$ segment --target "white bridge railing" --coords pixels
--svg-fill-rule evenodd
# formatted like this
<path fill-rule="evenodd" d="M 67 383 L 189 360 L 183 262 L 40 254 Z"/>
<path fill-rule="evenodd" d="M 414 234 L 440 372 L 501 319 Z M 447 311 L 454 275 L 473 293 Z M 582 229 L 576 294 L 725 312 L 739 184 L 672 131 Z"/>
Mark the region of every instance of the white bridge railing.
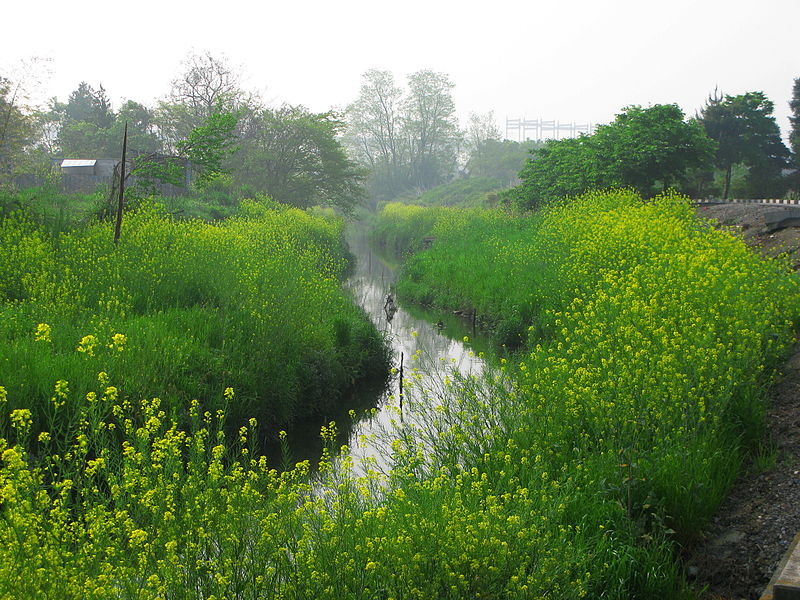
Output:
<path fill-rule="evenodd" d="M 697 204 L 759 204 L 782 205 L 792 205 L 790 206 L 800 205 L 800 200 L 796 199 L 729 199 L 725 200 L 721 199 L 694 199 L 693 202 Z"/>

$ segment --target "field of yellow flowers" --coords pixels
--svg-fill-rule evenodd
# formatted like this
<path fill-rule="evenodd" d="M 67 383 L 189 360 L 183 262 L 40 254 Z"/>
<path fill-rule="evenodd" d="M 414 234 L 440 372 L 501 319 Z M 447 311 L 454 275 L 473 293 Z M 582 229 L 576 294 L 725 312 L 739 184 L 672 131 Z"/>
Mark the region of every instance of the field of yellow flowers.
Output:
<path fill-rule="evenodd" d="M 646 204 L 626 191 L 588 195 L 527 218 L 486 211 L 444 212 L 418 237 L 435 236 L 433 246 L 409 259 L 406 275 L 411 291 L 445 304 L 514 311 L 525 326 L 523 351 L 480 378 L 443 374 L 441 386 L 407 409 L 417 414 L 397 423 L 384 469 L 369 460 L 360 465 L 335 446 L 336 424 L 322 428 L 328 447 L 317 465 L 303 464 L 278 473 L 253 444 L 263 423 L 256 415 L 230 434 L 225 414 L 188 399 L 185 414 L 173 414 L 163 397 L 124 395 L 117 366 L 141 334 L 118 326 L 75 333 L 59 352 L 86 368 L 79 387 L 53 369 L 39 371 L 46 400 L 40 414 L 22 407 L 8 386 L 0 390 L 3 437 L 0 449 L 0 598 L 351 598 L 367 600 L 450 598 L 693 598 L 676 558 L 677 545 L 690 541 L 722 497 L 741 460 L 760 437 L 764 388 L 791 337 L 798 310 L 798 285 L 779 263 L 765 261 L 748 252 L 737 240 L 696 220 L 686 200 L 669 194 Z M 52 348 L 64 323 L 43 321 L 34 314 L 19 328 L 33 348 Z M 234 406 L 241 392 L 226 380 L 218 386 L 218 406 Z M 60 271 L 57 284 L 73 282 L 71 297 L 86 297 L 72 268 Z M 47 242 L 32 237 L 18 254 L 44 258 Z M 21 320 L 32 300 L 8 298 L 8 313 Z M 72 426 L 67 435 L 48 429 L 66 409 Z M 150 293 L 135 288 L 129 307 L 148 300 Z M 48 285 L 22 276 L 21 291 Z"/>
<path fill-rule="evenodd" d="M 238 216 L 218 223 L 172 220 L 157 205 L 145 205 L 125 218 L 123 239 L 115 247 L 111 224 L 98 222 L 57 235 L 48 235 L 30 214 L 19 213 L 0 221 L 0 384 L 6 391 L 9 410 L 28 409 L 36 425 L 52 433 L 77 419 L 76 407 L 96 383 L 97 373 L 108 372 L 125 396 L 134 399 L 158 396 L 170 417 L 186 417 L 190 400 L 199 399 L 204 410 L 225 409 L 230 422 L 242 425 L 252 416 L 277 433 L 297 419 L 329 412 L 358 380 L 385 376 L 389 363 L 382 339 L 339 287 L 346 264 L 341 221 L 257 202 L 244 202 Z M 235 388 L 236 400 L 224 400 L 223 389 Z"/>
<path fill-rule="evenodd" d="M 474 411 L 451 431 L 443 429 L 428 434 L 438 448 L 475 448 L 459 460 L 473 465 L 487 459 L 486 447 L 512 445 L 511 464 L 536 456 L 557 486 L 589 479 L 587 491 L 569 498 L 578 508 L 567 522 L 578 523 L 596 513 L 600 504 L 612 503 L 639 540 L 662 537 L 680 545 L 690 542 L 719 504 L 747 452 L 756 452 L 763 437 L 764 392 L 791 340 L 800 311 L 800 287 L 785 263 L 762 259 L 734 237 L 697 218 L 687 198 L 669 193 L 646 203 L 629 191 L 596 192 L 527 216 L 511 216 L 499 211 L 439 209 L 435 220 L 416 232 L 416 238 L 433 236 L 433 246 L 408 258 L 397 292 L 403 297 L 450 308 L 475 308 L 506 332 L 515 332 L 522 351 L 501 367 L 513 381 L 511 394 L 495 393 L 491 402 L 448 402 L 446 424 L 465 411 Z M 389 206 L 381 217 L 383 229 L 398 221 L 400 231 L 408 231 L 408 221 L 423 222 L 416 207 Z M 500 435 L 476 446 L 447 442 L 449 434 L 478 440 L 486 422 Z M 592 526 L 619 531 L 620 526 L 599 521 Z M 406 234 L 413 248 L 415 236 Z"/>

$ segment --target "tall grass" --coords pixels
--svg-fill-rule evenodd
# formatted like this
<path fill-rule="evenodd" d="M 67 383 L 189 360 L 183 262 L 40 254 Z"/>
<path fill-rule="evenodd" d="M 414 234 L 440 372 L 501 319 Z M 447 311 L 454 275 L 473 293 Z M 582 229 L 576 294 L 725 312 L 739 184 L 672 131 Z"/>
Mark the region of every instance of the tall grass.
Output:
<path fill-rule="evenodd" d="M 238 216 L 219 224 L 172 220 L 159 206 L 146 204 L 125 217 L 122 241 L 115 247 L 111 225 L 97 222 L 53 238 L 25 216 L 11 216 L 0 223 L 0 337 L 6 341 L 0 348 L 0 378 L 10 397 L 11 408 L 30 408 L 38 423 L 48 418 L 55 379 L 67 381 L 71 390 L 66 402 L 69 407 L 92 385 L 99 371 L 111 373 L 123 393 L 132 398 L 160 396 L 172 415 L 184 415 L 191 400 L 198 399 L 210 410 L 227 408 L 230 422 L 241 423 L 254 416 L 276 431 L 308 415 L 325 415 L 357 380 L 379 376 L 387 367 L 387 355 L 380 337 L 339 288 L 344 267 L 341 221 L 312 216 L 302 211 L 245 202 Z M 221 404 L 222 391 L 229 386 L 237 389 L 236 403 Z M 46 337 L 34 335 L 40 323 L 48 328 Z M 112 342 L 117 333 L 127 340 L 120 346 Z"/>
<path fill-rule="evenodd" d="M 675 556 L 676 545 L 689 542 L 717 505 L 751 440 L 757 439 L 763 410 L 762 390 L 791 338 L 799 290 L 782 265 L 757 258 L 737 240 L 696 220 L 684 199 L 669 195 L 647 205 L 627 192 L 591 194 L 531 218 L 517 220 L 500 213 L 441 213 L 433 247 L 416 255 L 410 269 L 420 290 L 485 307 L 528 303 L 525 351 L 479 380 L 443 371 L 440 385 L 405 408 L 415 413 L 396 425 L 385 471 L 369 460 L 357 470 L 351 458 L 332 459 L 336 447 L 325 451 L 312 481 L 308 462 L 279 475 L 252 445 L 256 419 L 226 438 L 220 415 L 191 402 L 183 425 L 172 420 L 161 399 L 121 399 L 114 378 L 87 363 L 90 379 L 68 405 L 51 372 L 49 410 L 74 410 L 75 429 L 68 448 L 51 448 L 52 436 L 24 409 L 9 410 L 17 392 L 0 390 L 8 439 L 0 443 L 0 597 L 135 598 L 615 598 L 692 598 Z M 219 391 L 232 404 L 240 393 L 234 388 Z M 332 444 L 336 426 L 323 427 L 322 437 Z M 86 358 L 69 343 L 63 353 Z M 406 388 L 418 385 L 412 370 Z M 115 359 L 125 352 L 106 348 Z"/>

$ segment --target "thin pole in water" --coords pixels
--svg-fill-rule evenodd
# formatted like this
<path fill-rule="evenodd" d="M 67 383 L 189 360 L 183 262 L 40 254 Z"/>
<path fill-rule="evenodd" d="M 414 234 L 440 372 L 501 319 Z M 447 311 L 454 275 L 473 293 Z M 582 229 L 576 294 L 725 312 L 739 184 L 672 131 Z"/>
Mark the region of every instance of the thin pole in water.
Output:
<path fill-rule="evenodd" d="M 402 421 L 403 413 L 402 414 L 403 408 L 403 367 L 404 353 L 401 352 L 401 360 L 399 372 L 399 400 L 401 421 Z"/>

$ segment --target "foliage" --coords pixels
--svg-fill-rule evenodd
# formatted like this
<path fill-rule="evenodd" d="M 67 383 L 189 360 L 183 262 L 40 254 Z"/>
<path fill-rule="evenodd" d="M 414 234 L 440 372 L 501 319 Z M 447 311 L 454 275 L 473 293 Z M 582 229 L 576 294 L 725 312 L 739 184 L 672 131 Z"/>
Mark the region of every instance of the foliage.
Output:
<path fill-rule="evenodd" d="M 793 163 L 795 171 L 795 191 L 800 193 L 800 77 L 794 80 L 792 97 L 789 103 L 791 113 L 789 119 L 790 119 L 791 129 L 789 135 L 789 142 L 792 153 Z"/>
<path fill-rule="evenodd" d="M 21 102 L 21 82 L 15 82 L 0 76 L 0 177 L 13 172 L 20 161 L 24 149 L 31 143 L 33 135 L 33 126 L 30 115 Z"/>
<path fill-rule="evenodd" d="M 193 128 L 186 139 L 177 143 L 177 151 L 186 156 L 190 162 L 198 170 L 198 182 L 201 186 L 214 179 L 217 175 L 229 172 L 223 163 L 226 158 L 235 152 L 236 130 L 238 119 L 236 114 L 224 111 L 220 105 L 217 109 L 212 111 L 204 123 Z"/>
<path fill-rule="evenodd" d="M 348 213 L 363 196 L 363 171 L 347 155 L 338 138 L 345 125 L 335 112 L 313 113 L 303 107 L 285 105 L 276 109 L 263 109 L 252 116 L 243 135 L 240 152 L 236 156 L 235 180 L 242 187 L 261 191 L 280 202 L 303 208 L 318 205 L 334 206 Z"/>
<path fill-rule="evenodd" d="M 408 78 L 408 92 L 404 104 L 405 121 L 404 133 L 411 138 L 410 151 L 410 170 L 411 182 L 415 190 L 422 191 L 441 183 L 455 174 L 460 134 L 455 113 L 455 105 L 451 95 L 454 85 L 445 74 L 426 69 L 411 74 Z"/>
<path fill-rule="evenodd" d="M 702 127 L 695 122 L 686 122 L 680 108 L 673 104 L 644 108 L 633 106 L 625 108 L 611 124 L 599 126 L 593 135 L 563 140 L 550 140 L 528 161 L 520 173 L 521 184 L 505 195 L 507 200 L 522 208 L 532 208 L 546 202 L 581 193 L 591 189 L 618 186 L 632 187 L 647 196 L 670 187 L 682 186 L 691 168 L 704 168 L 711 160 L 714 144 L 704 133 Z"/>
<path fill-rule="evenodd" d="M 645 204 L 632 192 L 593 193 L 520 219 L 498 212 L 436 209 L 432 227 L 421 208 L 412 218 L 421 225 L 418 236 L 431 232 L 436 242 L 407 261 L 397 295 L 446 307 L 471 308 L 520 335 L 527 351 L 516 375 L 516 392 L 524 398 L 521 416 L 520 447 L 541 443 L 547 448 L 573 449 L 569 461 L 622 455 L 635 480 L 636 489 L 618 489 L 629 516 L 646 514 L 649 505 L 661 507 L 661 516 L 685 541 L 698 533 L 734 477 L 739 454 L 761 439 L 764 411 L 761 389 L 774 365 L 791 342 L 800 292 L 786 265 L 753 255 L 740 240 L 697 221 L 688 199 L 669 193 Z M 408 216 L 396 211 L 385 216 L 407 232 Z"/>
<path fill-rule="evenodd" d="M 467 126 L 464 135 L 464 144 L 466 152 L 470 155 L 474 154 L 477 149 L 488 142 L 501 142 L 501 134 L 496 124 L 495 116 L 493 110 L 483 114 L 472 112 L 469 113 Z"/>
<path fill-rule="evenodd" d="M 133 186 L 127 188 L 127 198 L 144 197 L 157 195 L 158 185 L 169 184 L 175 186 L 184 186 L 186 179 L 187 162 L 180 157 L 166 156 L 155 154 L 145 154 L 134 158 L 131 174 L 135 182 Z"/>
<path fill-rule="evenodd" d="M 445 371 L 441 385 L 407 408 L 405 423 L 397 422 L 385 468 L 324 452 L 313 480 L 308 462 L 279 474 L 251 443 L 264 421 L 250 421 L 232 437 L 222 435 L 222 418 L 189 401 L 184 426 L 170 418 L 162 399 L 124 400 L 115 372 L 136 338 L 131 334 L 122 350 L 99 348 L 112 359 L 98 380 L 97 363 L 88 363 L 83 383 L 53 381 L 54 370 L 41 374 L 56 416 L 69 405 L 75 413 L 73 434 L 62 443 L 19 404 L 19 393 L 0 388 L 2 425 L 9 434 L 0 446 L 3 502 L 0 508 L 0 597 L 123 598 L 427 598 L 692 598 L 675 559 L 676 542 L 692 537 L 716 505 L 764 411 L 757 390 L 768 378 L 769 368 L 792 339 L 790 320 L 796 316 L 798 289 L 781 267 L 748 253 L 740 241 L 697 222 L 686 200 L 670 195 L 645 204 L 629 192 L 597 193 L 520 219 L 497 211 L 460 211 L 391 205 L 399 222 L 405 215 L 428 227 L 420 212 L 433 214 L 437 241 L 416 259 L 427 285 L 450 286 L 468 298 L 531 300 L 546 335 L 531 341 L 527 353 L 480 380 Z M 58 343 L 56 326 L 25 332 L 43 346 Z M 332 446 L 336 427 L 323 427 L 322 438 Z M 235 404 L 240 394 L 235 388 L 218 392 Z M 63 350 L 83 357 L 70 342 Z M 58 405 L 64 393 L 72 403 Z"/>
<path fill-rule="evenodd" d="M 125 124 L 128 123 L 128 153 L 132 156 L 161 151 L 162 145 L 155 129 L 153 112 L 142 104 L 128 99 L 115 113 L 102 85 L 98 91 L 85 82 L 81 82 L 76 90 L 71 93 L 66 103 L 61 103 L 54 99 L 51 104 L 49 113 L 40 117 L 45 120 L 44 127 L 53 129 L 57 132 L 53 147 L 49 149 L 50 153 L 76 158 L 120 158 Z"/>
<path fill-rule="evenodd" d="M 785 190 L 785 183 L 782 179 L 782 169 L 786 167 L 789 153 L 781 139 L 779 129 L 772 114 L 775 105 L 761 92 L 748 92 L 741 95 L 710 96 L 701 112 L 700 120 L 708 136 L 717 141 L 716 166 L 724 171 L 723 199 L 729 197 L 732 171 L 735 164 L 742 163 L 748 167 L 747 188 L 747 197 L 765 198 L 781 196 Z"/>
<path fill-rule="evenodd" d="M 497 202 L 497 193 L 505 187 L 505 182 L 499 178 L 488 177 L 462 177 L 430 189 L 415 197 L 401 197 L 398 201 L 425 206 L 458 206 L 462 207 L 477 206 L 487 206 Z"/>
<path fill-rule="evenodd" d="M 213 113 L 236 113 L 241 117 L 243 111 L 253 104 L 257 104 L 257 99 L 248 94 L 242 89 L 240 73 L 234 68 L 224 56 L 215 56 L 207 52 L 200 54 L 189 52 L 182 62 L 181 70 L 172 82 L 168 97 L 159 102 L 155 117 L 159 129 L 168 147 L 174 151 L 178 142 L 187 139 L 195 128 L 206 126 Z"/>
<path fill-rule="evenodd" d="M 471 177 L 492 177 L 502 180 L 504 184 L 511 185 L 517 183 L 517 176 L 525 164 L 530 155 L 538 150 L 543 146 L 543 142 L 528 141 L 523 143 L 510 140 L 498 140 L 488 139 L 477 145 L 472 151 L 466 164 L 466 169 Z"/>
<path fill-rule="evenodd" d="M 407 92 L 396 86 L 391 72 L 372 69 L 365 72 L 358 99 L 348 106 L 346 113 L 348 125 L 346 143 L 358 162 L 371 170 L 368 187 L 373 199 L 391 199 L 404 192 L 414 190 L 419 193 L 447 180 L 455 174 L 460 138 L 452 94 L 453 84 L 445 74 L 424 69 L 409 75 Z"/>
<path fill-rule="evenodd" d="M 6 342 L 0 348 L 0 381 L 13 397 L 12 408 L 27 408 L 39 420 L 48 418 L 52 391 L 44 373 L 56 373 L 76 390 L 89 384 L 99 370 L 113 371 L 121 394 L 136 398 L 158 395 L 170 411 L 180 416 L 190 400 L 198 398 L 205 409 L 216 410 L 224 387 L 235 386 L 238 400 L 228 406 L 231 425 L 236 427 L 252 415 L 262 420 L 266 432 L 335 407 L 343 393 L 366 373 L 373 375 L 387 362 L 383 343 L 338 287 L 344 268 L 341 221 L 314 217 L 295 209 L 275 210 L 253 201 L 244 203 L 239 216 L 219 224 L 173 220 L 148 203 L 126 216 L 119 245 L 113 245 L 112 224 L 94 223 L 52 238 L 28 217 L 13 215 L 0 223 L 0 335 Z M 40 344 L 29 333 L 45 322 L 52 330 L 51 344 Z M 124 353 L 109 352 L 106 347 L 117 332 L 130 339 Z M 81 339 L 89 335 L 98 342 L 98 352 L 75 353 Z M 67 413 L 77 397 L 70 396 Z"/>
<path fill-rule="evenodd" d="M 423 238 L 430 234 L 436 222 L 445 214 L 441 207 L 427 207 L 397 202 L 392 202 L 384 206 L 375 222 L 371 234 L 373 241 L 388 253 L 396 256 L 413 253 L 421 248 Z"/>

